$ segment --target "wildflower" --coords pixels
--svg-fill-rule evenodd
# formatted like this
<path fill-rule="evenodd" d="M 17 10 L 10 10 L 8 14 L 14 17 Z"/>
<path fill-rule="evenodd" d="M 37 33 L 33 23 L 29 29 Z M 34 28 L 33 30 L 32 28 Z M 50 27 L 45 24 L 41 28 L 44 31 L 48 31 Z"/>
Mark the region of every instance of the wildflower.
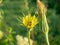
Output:
<path fill-rule="evenodd" d="M 31 16 L 31 14 L 29 14 L 27 15 L 24 17 L 23 16 L 22 22 L 26 27 L 31 29 L 32 28 L 38 23 L 37 19 L 34 14 L 34 16 Z"/>
<path fill-rule="evenodd" d="M 28 34 L 28 41 L 29 45 L 30 45 L 30 31 L 32 31 L 35 26 L 38 22 L 38 21 L 35 15 L 33 16 L 30 15 L 32 14 L 27 14 L 27 15 L 22 18 L 22 20 L 20 17 L 22 24 L 23 22 L 23 25 L 27 27 L 29 29 Z M 20 20 L 19 19 L 19 21 L 20 21 Z"/>
<path fill-rule="evenodd" d="M 30 42 L 30 31 L 33 30 L 33 29 L 38 22 L 37 18 L 34 16 L 36 15 L 32 16 L 30 15 L 32 14 L 30 14 L 26 15 L 25 17 L 23 17 L 22 21 L 25 26 L 30 29 L 28 32 L 28 41 L 29 45 L 31 45 Z"/>
<path fill-rule="evenodd" d="M 3 33 L 4 32 L 0 31 L 0 39 L 2 39 L 3 35 Z"/>

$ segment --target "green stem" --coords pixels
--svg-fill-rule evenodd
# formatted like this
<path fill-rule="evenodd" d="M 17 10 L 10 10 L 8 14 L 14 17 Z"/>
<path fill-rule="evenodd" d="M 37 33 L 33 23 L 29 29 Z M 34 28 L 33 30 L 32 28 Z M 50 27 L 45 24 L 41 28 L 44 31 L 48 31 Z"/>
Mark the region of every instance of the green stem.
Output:
<path fill-rule="evenodd" d="M 45 34 L 46 37 L 47 45 L 50 45 L 48 37 L 48 33 Z"/>
<path fill-rule="evenodd" d="M 30 45 L 30 31 L 28 31 L 28 44 Z"/>

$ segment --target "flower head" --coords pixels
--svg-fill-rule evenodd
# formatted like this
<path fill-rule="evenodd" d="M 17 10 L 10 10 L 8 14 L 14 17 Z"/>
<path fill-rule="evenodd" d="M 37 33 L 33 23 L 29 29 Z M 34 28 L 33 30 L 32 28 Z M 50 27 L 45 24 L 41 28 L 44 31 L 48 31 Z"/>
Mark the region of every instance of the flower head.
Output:
<path fill-rule="evenodd" d="M 36 25 L 38 21 L 37 20 L 36 16 L 34 15 L 35 16 L 31 16 L 31 14 L 26 15 L 24 18 L 23 16 L 22 22 L 26 27 L 31 29 L 32 28 Z"/>

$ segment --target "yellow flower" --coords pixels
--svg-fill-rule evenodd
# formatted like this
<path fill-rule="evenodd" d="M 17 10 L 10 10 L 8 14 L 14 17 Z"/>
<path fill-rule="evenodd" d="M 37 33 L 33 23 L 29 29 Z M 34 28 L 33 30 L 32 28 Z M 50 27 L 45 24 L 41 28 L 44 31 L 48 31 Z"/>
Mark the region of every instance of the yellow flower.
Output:
<path fill-rule="evenodd" d="M 38 23 L 38 21 L 35 15 L 33 16 L 30 15 L 32 14 L 30 14 L 26 15 L 25 17 L 23 17 L 22 21 L 23 23 L 26 27 L 31 29 L 32 28 Z"/>
<path fill-rule="evenodd" d="M 0 40 L 3 36 L 3 33 L 4 32 L 0 31 Z"/>

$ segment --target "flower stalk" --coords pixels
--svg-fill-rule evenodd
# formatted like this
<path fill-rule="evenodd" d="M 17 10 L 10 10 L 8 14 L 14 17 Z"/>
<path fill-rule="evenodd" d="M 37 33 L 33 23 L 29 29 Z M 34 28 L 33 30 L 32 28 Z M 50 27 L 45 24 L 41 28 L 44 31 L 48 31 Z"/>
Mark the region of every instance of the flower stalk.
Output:
<path fill-rule="evenodd" d="M 38 9 L 38 13 L 40 13 L 42 22 L 42 31 L 43 31 L 46 38 L 47 45 L 50 45 L 48 37 L 49 28 L 46 16 L 46 13 L 47 9 L 43 3 L 39 0 L 37 0 L 37 6 L 39 10 Z"/>
<path fill-rule="evenodd" d="M 45 34 L 46 37 L 47 45 L 50 45 L 48 37 L 48 33 Z"/>
<path fill-rule="evenodd" d="M 47 45 L 50 45 L 48 35 L 49 31 L 49 27 L 47 21 L 47 19 L 45 13 L 42 17 L 42 29 L 45 35 L 46 39 Z"/>
<path fill-rule="evenodd" d="M 45 14 L 43 17 L 44 17 L 42 21 L 42 29 L 45 35 L 46 39 L 47 45 L 50 45 L 49 42 L 48 36 L 49 28 L 47 21 Z"/>
<path fill-rule="evenodd" d="M 29 28 L 28 35 L 28 44 L 30 45 L 31 44 L 30 41 L 30 33 L 33 29 L 34 28 L 30 29 Z"/>
<path fill-rule="evenodd" d="M 28 31 L 28 44 L 30 45 L 30 31 Z"/>

